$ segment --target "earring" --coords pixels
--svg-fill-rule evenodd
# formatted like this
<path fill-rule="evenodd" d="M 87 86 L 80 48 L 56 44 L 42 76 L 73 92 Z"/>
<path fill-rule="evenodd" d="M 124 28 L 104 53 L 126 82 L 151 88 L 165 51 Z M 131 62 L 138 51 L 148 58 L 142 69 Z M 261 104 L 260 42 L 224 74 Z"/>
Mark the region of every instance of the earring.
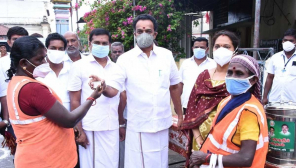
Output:
<path fill-rule="evenodd" d="M 23 70 L 26 70 L 26 67 L 23 67 Z"/>

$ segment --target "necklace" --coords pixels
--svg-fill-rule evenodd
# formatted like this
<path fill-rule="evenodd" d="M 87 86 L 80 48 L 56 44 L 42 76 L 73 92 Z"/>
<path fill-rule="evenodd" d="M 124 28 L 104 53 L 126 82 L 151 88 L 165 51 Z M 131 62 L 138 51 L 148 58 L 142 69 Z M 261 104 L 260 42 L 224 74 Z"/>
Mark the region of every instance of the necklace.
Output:
<path fill-rule="evenodd" d="M 214 80 L 214 75 L 216 71 L 216 69 L 215 69 L 212 75 L 212 80 Z"/>

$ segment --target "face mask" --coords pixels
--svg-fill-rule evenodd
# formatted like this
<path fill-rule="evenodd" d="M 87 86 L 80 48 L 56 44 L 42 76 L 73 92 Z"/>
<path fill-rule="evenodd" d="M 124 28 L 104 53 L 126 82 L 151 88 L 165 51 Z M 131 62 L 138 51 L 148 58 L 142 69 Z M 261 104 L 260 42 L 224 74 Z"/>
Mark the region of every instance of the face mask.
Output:
<path fill-rule="evenodd" d="M 102 45 L 92 44 L 92 51 L 91 51 L 93 56 L 97 57 L 98 58 L 103 58 L 107 56 L 108 56 L 109 52 L 109 45 L 104 46 Z"/>
<path fill-rule="evenodd" d="M 47 50 L 47 56 L 50 61 L 55 64 L 59 64 L 64 60 L 65 56 L 65 51 L 53 50 Z"/>
<path fill-rule="evenodd" d="M 255 75 L 251 76 L 247 78 L 243 79 L 235 78 L 227 78 L 227 76 L 225 81 L 226 85 L 226 88 L 228 92 L 232 95 L 239 95 L 244 93 L 248 91 L 252 86 L 249 80 L 250 79 L 253 77 L 255 77 L 253 76 Z"/>
<path fill-rule="evenodd" d="M 153 37 L 151 34 L 145 33 L 143 33 L 139 35 L 136 37 L 137 46 L 138 44 L 139 48 L 146 48 L 150 47 L 153 43 L 154 38 Z"/>
<path fill-rule="evenodd" d="M 32 71 L 34 72 L 32 73 L 27 70 L 26 71 L 32 75 L 33 75 L 34 78 L 40 77 L 43 78 L 51 71 L 51 69 L 49 65 L 49 63 L 45 63 L 38 66 L 36 66 L 29 61 L 27 60 L 31 65 L 35 67 L 36 68 Z"/>
<path fill-rule="evenodd" d="M 205 57 L 206 54 L 205 53 L 206 50 L 201 48 L 196 48 L 192 51 L 194 51 L 194 55 L 197 59 L 201 59 Z"/>
<path fill-rule="evenodd" d="M 225 64 L 229 63 L 232 57 L 234 52 L 231 51 L 223 47 L 218 48 L 215 52 L 214 50 L 213 54 L 215 62 L 221 66 L 222 68 Z"/>
<path fill-rule="evenodd" d="M 282 44 L 284 51 L 288 52 L 293 50 L 295 48 L 295 44 L 289 41 L 287 41 L 283 43 Z"/>

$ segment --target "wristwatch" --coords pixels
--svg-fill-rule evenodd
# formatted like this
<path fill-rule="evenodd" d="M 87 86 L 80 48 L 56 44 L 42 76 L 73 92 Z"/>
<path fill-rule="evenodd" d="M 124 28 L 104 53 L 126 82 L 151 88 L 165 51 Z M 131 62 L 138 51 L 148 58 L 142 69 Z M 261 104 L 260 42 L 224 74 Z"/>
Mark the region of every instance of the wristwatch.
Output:
<path fill-rule="evenodd" d="M 126 127 L 126 123 L 123 124 L 118 126 L 120 127 L 118 128 L 125 128 Z"/>
<path fill-rule="evenodd" d="M 9 121 L 5 120 L 1 120 L 7 125 L 8 128 L 10 125 Z"/>

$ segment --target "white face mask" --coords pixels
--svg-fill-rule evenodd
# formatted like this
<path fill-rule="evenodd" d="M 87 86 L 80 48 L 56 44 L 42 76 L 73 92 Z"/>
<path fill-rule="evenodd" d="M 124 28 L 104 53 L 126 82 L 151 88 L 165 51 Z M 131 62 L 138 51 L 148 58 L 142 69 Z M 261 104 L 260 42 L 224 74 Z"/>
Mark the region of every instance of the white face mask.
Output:
<path fill-rule="evenodd" d="M 51 71 L 51 69 L 49 65 L 49 63 L 45 63 L 38 66 L 35 66 L 34 64 L 27 60 L 31 65 L 35 67 L 36 68 L 32 71 L 34 72 L 32 73 L 27 70 L 26 71 L 32 75 L 33 75 L 34 78 L 40 77 L 43 78 Z"/>
<path fill-rule="evenodd" d="M 64 60 L 65 56 L 65 51 L 53 50 L 49 50 L 48 48 L 47 52 L 47 56 L 50 61 L 55 64 L 59 64 Z"/>
<path fill-rule="evenodd" d="M 220 65 L 222 68 L 225 64 L 229 63 L 232 57 L 234 52 L 227 49 L 223 47 L 221 47 L 219 48 L 213 52 L 214 59 L 216 63 Z"/>
<path fill-rule="evenodd" d="M 282 44 L 284 51 L 288 52 L 293 50 L 295 48 L 295 44 L 289 41 L 287 41 L 283 43 Z"/>

